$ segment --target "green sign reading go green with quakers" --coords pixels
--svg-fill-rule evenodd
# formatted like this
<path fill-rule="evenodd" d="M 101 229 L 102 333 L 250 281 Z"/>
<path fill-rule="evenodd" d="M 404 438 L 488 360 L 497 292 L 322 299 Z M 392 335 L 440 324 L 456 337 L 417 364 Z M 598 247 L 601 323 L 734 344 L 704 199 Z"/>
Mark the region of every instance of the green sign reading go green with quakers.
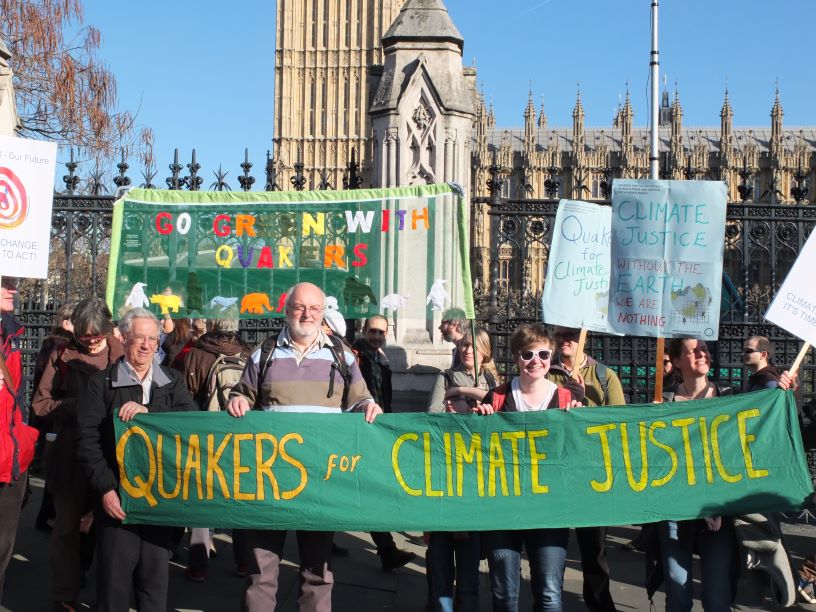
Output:
<path fill-rule="evenodd" d="M 367 425 L 360 414 L 295 414 L 252 412 L 239 420 L 222 413 L 146 414 L 116 426 L 122 503 L 128 522 L 196 527 L 374 531 L 395 530 L 483 530 L 646 523 L 661 520 L 772 511 L 801 506 L 813 491 L 803 451 L 792 392 L 768 391 L 684 403 L 489 415 L 388 414 Z"/>

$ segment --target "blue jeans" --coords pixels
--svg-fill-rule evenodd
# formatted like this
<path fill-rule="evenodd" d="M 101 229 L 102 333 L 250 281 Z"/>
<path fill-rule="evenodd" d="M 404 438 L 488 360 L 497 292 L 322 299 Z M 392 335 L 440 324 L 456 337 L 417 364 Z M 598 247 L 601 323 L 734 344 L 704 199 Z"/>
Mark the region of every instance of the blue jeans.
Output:
<path fill-rule="evenodd" d="M 478 592 L 479 586 L 480 536 L 478 532 L 459 533 L 447 532 L 431 532 L 428 550 L 431 587 L 431 598 L 435 612 L 454 612 L 454 577 L 456 582 L 457 605 L 455 609 L 459 612 L 479 612 Z"/>
<path fill-rule="evenodd" d="M 680 523 L 673 521 L 663 521 L 658 527 L 665 584 L 667 612 L 690 612 L 693 604 L 693 589 L 692 560 L 695 544 L 700 557 L 703 609 L 707 612 L 729 612 L 731 608 L 731 562 L 735 536 L 732 523 L 727 517 L 723 517 L 721 528 L 717 532 L 707 530 L 702 521 L 688 521 Z"/>
<path fill-rule="evenodd" d="M 560 612 L 562 608 L 562 591 L 569 529 L 541 529 L 514 531 L 500 531 L 484 534 L 488 547 L 488 556 L 493 597 L 493 612 L 517 612 L 520 586 L 520 570 L 522 546 L 526 548 L 531 570 L 531 584 L 534 601 L 534 612 Z"/>

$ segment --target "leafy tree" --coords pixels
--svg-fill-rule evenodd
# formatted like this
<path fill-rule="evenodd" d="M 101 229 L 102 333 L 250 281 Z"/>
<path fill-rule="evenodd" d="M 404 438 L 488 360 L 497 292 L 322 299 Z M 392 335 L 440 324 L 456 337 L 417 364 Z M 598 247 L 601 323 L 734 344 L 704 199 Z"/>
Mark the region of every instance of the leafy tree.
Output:
<path fill-rule="evenodd" d="M 21 135 L 36 138 L 45 138 L 73 147 L 96 159 L 111 159 L 119 147 L 126 146 L 133 141 L 134 114 L 118 109 L 116 78 L 96 55 L 102 41 L 99 29 L 84 25 L 82 0 L 0 0 L 0 35 L 10 51 L 18 113 L 22 122 Z"/>

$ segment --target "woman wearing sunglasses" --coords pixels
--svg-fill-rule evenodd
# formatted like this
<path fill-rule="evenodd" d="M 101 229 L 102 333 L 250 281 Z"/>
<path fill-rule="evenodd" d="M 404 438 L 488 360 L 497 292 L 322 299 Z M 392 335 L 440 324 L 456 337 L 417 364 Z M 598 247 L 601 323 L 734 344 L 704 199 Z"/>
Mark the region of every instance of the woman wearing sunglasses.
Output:
<path fill-rule="evenodd" d="M 562 589 L 569 532 L 568 528 L 543 528 L 539 529 L 496 531 L 483 534 L 487 546 L 493 599 L 493 612 L 517 611 L 519 596 L 522 546 L 526 548 L 529 559 L 535 611 L 556 612 L 562 611 Z M 581 405 L 583 390 L 579 384 L 569 381 L 564 387 L 569 393 L 559 392 L 558 386 L 546 378 L 551 364 L 554 342 L 543 324 L 520 325 L 510 337 L 510 347 L 519 375 L 486 395 L 482 402 L 473 410 L 480 414 L 492 414 L 497 411 L 536 411 L 554 408 L 566 409 Z"/>
<path fill-rule="evenodd" d="M 88 298 L 77 303 L 72 313 L 73 337 L 68 343 L 55 347 L 48 357 L 32 401 L 33 412 L 53 424 L 56 439 L 51 443 L 46 456 L 46 480 L 53 497 L 56 514 L 51 536 L 50 552 L 52 573 L 52 590 L 56 610 L 76 608 L 83 574 L 90 566 L 93 552 L 92 536 L 83 537 L 81 533 L 90 531 L 91 506 L 86 477 L 76 458 L 76 413 L 83 408 L 77 402 L 92 374 L 104 369 L 123 355 L 124 350 L 120 341 L 114 337 L 110 310 L 101 298 Z"/>
<path fill-rule="evenodd" d="M 454 580 L 456 583 L 456 609 L 460 612 L 478 612 L 479 568 L 481 539 L 479 532 L 433 532 L 429 534 L 428 557 L 428 569 L 432 604 L 434 612 L 454 612 Z M 483 329 L 477 327 L 475 343 L 471 332 L 467 331 L 457 345 L 459 360 L 458 365 L 439 374 L 429 404 L 429 412 L 444 412 L 471 413 L 474 407 L 496 384 L 496 371 L 492 359 L 492 349 L 489 334 Z M 475 371 L 478 367 L 479 380 L 477 385 Z"/>

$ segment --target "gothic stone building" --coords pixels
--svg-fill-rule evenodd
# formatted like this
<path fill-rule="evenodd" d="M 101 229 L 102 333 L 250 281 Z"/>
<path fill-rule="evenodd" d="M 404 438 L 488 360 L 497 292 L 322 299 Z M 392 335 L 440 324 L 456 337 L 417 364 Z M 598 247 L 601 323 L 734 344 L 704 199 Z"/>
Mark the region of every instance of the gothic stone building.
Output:
<path fill-rule="evenodd" d="M 572 127 L 550 127 L 543 105 L 537 113 L 530 94 L 520 128 L 496 127 L 493 111 L 475 89 L 476 70 L 462 65 L 463 40 L 441 0 L 279 0 L 278 7 L 275 78 L 275 155 L 282 185 L 288 185 L 295 162 L 303 162 L 308 188 L 342 188 L 344 170 L 354 148 L 362 166 L 364 185 L 396 186 L 454 180 L 466 186 L 471 197 L 488 196 L 489 166 L 497 165 L 505 176 L 502 196 L 514 199 L 558 198 L 607 199 L 613 179 L 648 177 L 649 129 L 636 127 L 628 93 L 609 127 L 587 128 L 579 91 L 572 116 Z M 805 187 L 813 177 L 816 128 L 783 128 L 783 111 L 778 91 L 767 127 L 734 127 L 732 108 L 726 91 L 718 127 L 685 127 L 678 93 L 671 103 L 665 91 L 660 112 L 660 165 L 662 178 L 724 180 L 731 200 L 782 203 L 814 200 Z M 490 231 L 486 203 L 472 207 L 472 242 L 477 285 L 487 286 Z M 525 268 L 533 276 L 525 284 L 536 292 L 542 287 L 545 253 L 543 245 Z M 512 252 L 500 252 L 500 278 L 511 283 Z"/>

